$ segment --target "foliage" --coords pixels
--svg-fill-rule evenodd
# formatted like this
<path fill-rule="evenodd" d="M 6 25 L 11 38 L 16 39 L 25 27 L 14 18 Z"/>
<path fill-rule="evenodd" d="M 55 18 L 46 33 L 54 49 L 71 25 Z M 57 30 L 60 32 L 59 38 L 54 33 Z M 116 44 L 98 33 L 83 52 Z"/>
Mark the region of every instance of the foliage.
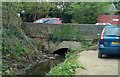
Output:
<path fill-rule="evenodd" d="M 31 3 L 24 3 L 24 7 L 26 7 L 24 9 L 25 13 L 29 13 L 34 16 L 35 19 L 37 19 L 41 17 L 43 17 L 46 16 L 44 17 L 48 16 L 48 13 L 49 11 L 52 7 L 51 3 L 47 2 L 38 3 L 36 2 L 37 3 L 33 2 Z"/>
<path fill-rule="evenodd" d="M 18 70 L 25 69 L 26 63 L 27 65 L 33 61 L 37 61 L 35 60 L 40 56 L 41 56 L 42 53 L 38 51 L 34 41 L 27 37 L 22 30 L 20 26 L 21 26 L 21 23 L 19 21 L 19 17 L 15 14 L 18 14 L 11 8 L 13 7 L 8 7 L 9 3 L 3 3 L 3 5 L 2 9 L 3 9 L 2 13 L 3 17 L 7 17 L 3 19 L 2 28 L 3 30 L 1 34 L 2 36 L 2 48 L 1 46 L 2 50 L 2 74 L 5 75 L 16 74 L 16 72 L 19 73 L 15 70 Z M 8 21 L 10 22 L 7 22 Z"/>
<path fill-rule="evenodd" d="M 48 75 L 62 75 L 63 77 L 67 77 L 68 76 L 69 77 L 69 75 L 74 75 L 76 68 L 83 67 L 81 64 L 81 66 L 76 62 L 76 58 L 77 58 L 76 54 L 71 52 L 69 52 L 66 54 L 66 58 L 65 61 L 61 64 L 59 64 L 51 69 Z"/>
<path fill-rule="evenodd" d="M 9 7 L 15 11 L 16 13 L 21 15 L 22 20 L 27 22 L 34 21 L 40 18 L 44 17 L 48 17 L 49 11 L 52 7 L 53 7 L 51 3 L 47 2 L 40 2 L 42 3 L 34 2 L 12 2 L 8 3 L 7 2 L 3 3 L 3 4 Z"/>
<path fill-rule="evenodd" d="M 59 7 L 60 2 L 58 3 L 57 2 L 54 2 L 52 3 L 52 8 L 49 10 L 49 15 L 50 17 L 60 17 L 61 18 L 62 15 L 62 11 L 61 8 Z M 59 7 L 59 8 L 58 7 Z"/>
<path fill-rule="evenodd" d="M 120 13 L 119 14 L 120 6 L 120 2 L 113 2 L 118 12 L 119 13 L 115 13 L 119 15 Z"/>
<path fill-rule="evenodd" d="M 42 3 L 34 2 L 13 2 L 7 3 L 7 2 L 3 4 L 5 4 L 9 7 L 13 9 L 15 12 L 20 14 L 21 15 L 22 21 L 29 22 L 33 22 L 33 21 L 41 18 L 50 17 L 59 17 L 63 19 L 63 22 L 67 22 L 68 23 L 72 22 L 72 23 L 91 24 L 96 23 L 97 19 L 97 16 L 101 14 L 110 14 L 111 12 L 108 8 L 110 7 L 111 3 L 109 2 L 104 3 L 102 2 L 70 2 L 72 3 L 64 2 L 65 3 L 61 2 L 50 2 L 52 3 L 48 2 L 40 2 Z M 114 2 L 115 5 L 118 9 L 119 3 Z"/>
<path fill-rule="evenodd" d="M 3 28 L 4 28 L 2 35 L 3 36 L 2 47 L 2 54 L 3 62 L 2 66 L 3 74 L 12 74 L 12 71 L 14 71 L 9 69 L 11 64 L 12 65 L 13 65 L 12 62 L 16 63 L 17 65 L 20 61 L 21 62 L 20 60 L 22 59 L 23 54 L 24 54 L 29 51 L 31 50 L 31 51 L 34 49 L 27 49 L 31 46 L 28 44 L 28 46 L 26 41 L 27 40 L 25 40 L 23 35 L 21 33 L 18 28 L 12 25 L 7 25 L 3 24 Z"/>
<path fill-rule="evenodd" d="M 82 45 L 82 49 L 85 49 L 91 46 L 92 46 L 91 42 L 87 41 L 83 41 L 81 47 Z"/>
<path fill-rule="evenodd" d="M 69 40 L 73 40 L 80 41 L 82 38 L 82 36 L 80 32 L 80 29 L 76 28 L 78 29 L 71 29 L 74 27 L 71 25 L 60 25 L 60 26 L 59 30 L 55 29 L 52 33 L 50 39 L 54 41 L 60 41 L 67 40 L 65 41 Z"/>
<path fill-rule="evenodd" d="M 68 6 L 70 7 L 65 8 L 66 11 L 65 12 L 66 14 L 71 15 L 73 20 L 75 21 L 73 22 L 77 22 L 83 24 L 85 23 L 90 24 L 95 23 L 97 19 L 97 16 L 106 12 L 108 12 L 108 10 L 107 9 L 110 4 L 111 3 L 104 3 L 92 2 L 88 2 L 82 3 L 84 2 L 81 2 L 77 3 L 72 3 Z"/>

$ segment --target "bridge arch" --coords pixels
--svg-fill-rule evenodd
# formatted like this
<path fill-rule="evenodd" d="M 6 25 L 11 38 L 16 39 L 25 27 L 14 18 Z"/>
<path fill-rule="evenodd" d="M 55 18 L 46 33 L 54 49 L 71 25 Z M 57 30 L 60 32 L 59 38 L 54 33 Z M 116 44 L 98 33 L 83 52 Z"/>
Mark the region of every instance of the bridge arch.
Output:
<path fill-rule="evenodd" d="M 68 48 L 60 48 L 60 49 L 53 51 L 53 54 L 65 55 L 66 53 L 70 51 L 70 49 Z"/>

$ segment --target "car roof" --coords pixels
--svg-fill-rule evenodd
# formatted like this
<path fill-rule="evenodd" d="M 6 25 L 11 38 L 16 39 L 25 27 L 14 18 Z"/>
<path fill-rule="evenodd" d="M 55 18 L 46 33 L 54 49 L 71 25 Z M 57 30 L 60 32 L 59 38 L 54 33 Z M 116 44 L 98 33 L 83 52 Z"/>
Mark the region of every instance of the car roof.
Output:
<path fill-rule="evenodd" d="M 94 25 L 112 25 L 109 23 L 97 23 Z"/>
<path fill-rule="evenodd" d="M 40 18 L 43 19 L 61 19 L 59 18 Z"/>
<path fill-rule="evenodd" d="M 119 27 L 120 29 L 120 26 L 112 25 L 107 25 L 109 26 L 105 26 L 105 28 L 112 28 Z"/>

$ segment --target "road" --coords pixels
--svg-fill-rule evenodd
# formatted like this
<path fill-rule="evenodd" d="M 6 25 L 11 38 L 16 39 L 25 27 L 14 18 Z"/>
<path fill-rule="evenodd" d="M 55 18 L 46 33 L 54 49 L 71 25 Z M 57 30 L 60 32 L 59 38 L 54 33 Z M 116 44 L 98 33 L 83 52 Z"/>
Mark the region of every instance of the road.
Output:
<path fill-rule="evenodd" d="M 76 71 L 75 75 L 118 75 L 118 62 L 120 65 L 120 61 L 119 63 L 118 58 L 114 57 L 100 58 L 97 57 L 97 50 L 92 50 L 88 51 L 84 51 L 79 54 L 80 57 L 78 59 L 79 64 L 84 64 L 82 65 L 86 68 L 85 69 L 81 69 L 79 67 Z"/>

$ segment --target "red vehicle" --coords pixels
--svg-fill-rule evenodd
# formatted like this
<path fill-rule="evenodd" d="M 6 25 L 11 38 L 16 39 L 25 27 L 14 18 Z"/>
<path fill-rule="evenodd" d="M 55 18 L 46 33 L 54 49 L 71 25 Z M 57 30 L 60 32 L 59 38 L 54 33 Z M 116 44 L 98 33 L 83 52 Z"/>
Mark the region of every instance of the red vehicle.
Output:
<path fill-rule="evenodd" d="M 54 24 L 62 24 L 62 22 L 61 18 L 42 18 L 33 22 L 34 23 L 41 23 Z"/>

